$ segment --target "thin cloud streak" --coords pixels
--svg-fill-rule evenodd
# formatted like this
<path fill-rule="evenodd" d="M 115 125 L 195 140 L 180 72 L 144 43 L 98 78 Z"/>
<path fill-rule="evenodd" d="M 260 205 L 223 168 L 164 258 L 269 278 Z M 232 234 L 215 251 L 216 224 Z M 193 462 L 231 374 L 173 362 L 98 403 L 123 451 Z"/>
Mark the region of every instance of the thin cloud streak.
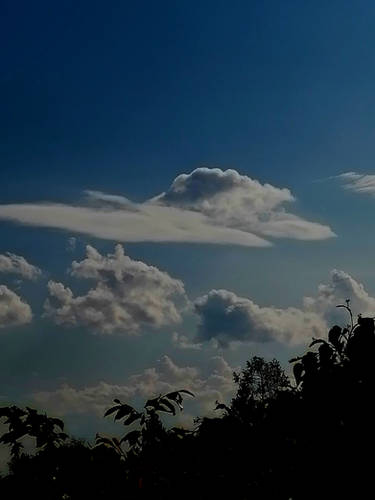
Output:
<path fill-rule="evenodd" d="M 270 242 L 253 234 L 244 232 L 240 230 L 214 225 L 208 217 L 198 213 L 171 207 L 156 206 L 150 204 L 140 205 L 140 210 L 136 212 L 116 209 L 99 209 L 59 204 L 44 204 L 13 204 L 0 206 L 0 219 L 41 227 L 55 228 L 84 234 L 108 240 L 124 242 L 180 242 L 226 244 L 232 244 L 253 247 L 266 247 L 271 246 Z"/>
<path fill-rule="evenodd" d="M 285 210 L 284 205 L 296 200 L 288 188 L 280 188 L 254 180 L 231 169 L 224 171 L 220 169 L 201 167 L 188 174 L 182 174 L 176 177 L 167 191 L 143 203 L 134 203 L 123 196 L 89 190 L 85 191 L 87 205 L 81 206 L 51 203 L 13 204 L 0 206 L 0 219 L 9 220 L 31 225 L 55 228 L 87 234 L 100 238 L 125 242 L 180 242 L 240 245 L 251 247 L 263 247 L 272 246 L 268 238 L 287 238 L 301 240 L 322 240 L 336 236 L 329 226 L 306 220 Z"/>

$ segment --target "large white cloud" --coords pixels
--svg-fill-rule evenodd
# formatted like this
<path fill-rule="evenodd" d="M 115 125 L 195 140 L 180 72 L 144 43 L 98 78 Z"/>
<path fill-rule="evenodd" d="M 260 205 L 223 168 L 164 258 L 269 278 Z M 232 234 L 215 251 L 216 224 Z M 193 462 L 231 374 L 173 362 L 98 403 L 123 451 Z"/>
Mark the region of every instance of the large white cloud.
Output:
<path fill-rule="evenodd" d="M 200 318 L 197 340 L 201 342 L 216 339 L 221 346 L 226 346 L 231 342 L 262 342 L 277 341 L 290 344 L 298 344 L 305 343 L 313 336 L 319 336 L 324 330 L 326 325 L 320 315 L 314 312 L 307 312 L 297 308 L 291 307 L 284 309 L 273 307 L 261 307 L 248 298 L 240 297 L 233 293 L 226 290 L 213 290 L 195 301 L 195 310 Z"/>
<path fill-rule="evenodd" d="M 33 394 L 34 401 L 42 407 L 61 415 L 75 413 L 86 413 L 91 412 L 102 416 L 105 409 L 111 406 L 114 398 L 130 403 L 137 399 L 144 401 L 150 397 L 180 389 L 188 389 L 197 396 L 186 404 L 190 413 L 200 415 L 212 413 L 216 400 L 227 401 L 233 396 L 235 386 L 233 380 L 233 369 L 222 356 L 214 356 L 208 360 L 205 375 L 197 366 L 179 366 L 169 357 L 164 355 L 154 367 L 147 368 L 140 373 L 129 377 L 123 385 L 113 385 L 103 381 L 96 385 L 79 389 L 66 384 L 53 391 L 44 391 Z M 188 420 L 190 416 L 184 415 Z"/>
<path fill-rule="evenodd" d="M 76 277 L 95 280 L 95 287 L 90 289 L 85 295 L 74 297 L 73 292 L 62 284 L 50 281 L 48 287 L 50 297 L 45 304 L 46 315 L 52 317 L 57 324 L 74 325 L 83 325 L 101 333 L 111 333 L 116 331 L 128 334 L 137 334 L 141 327 L 156 327 L 177 323 L 181 320 L 179 306 L 186 300 L 183 283 L 171 277 L 157 268 L 132 259 L 125 255 L 122 245 L 117 245 L 114 254 L 102 255 L 91 246 L 87 246 L 87 254 L 85 259 L 80 262 L 73 261 L 71 268 L 71 274 Z"/>
<path fill-rule="evenodd" d="M 269 184 L 262 184 L 233 170 L 223 171 L 219 169 L 199 168 L 190 173 L 178 176 L 167 191 L 143 203 L 133 203 L 123 196 L 107 194 L 96 191 L 85 191 L 89 201 L 85 207 L 51 203 L 43 203 L 0 205 L 0 218 L 43 227 L 51 227 L 88 234 L 101 238 L 125 242 L 144 241 L 164 241 L 227 244 L 261 247 L 272 244 L 265 238 L 272 237 L 282 237 L 306 240 L 317 240 L 333 237 L 334 233 L 328 226 L 307 220 L 285 211 L 284 204 L 295 200 L 288 189 L 275 187 Z"/>
<path fill-rule="evenodd" d="M 284 309 L 271 306 L 267 307 L 261 307 L 249 298 L 240 297 L 233 293 L 225 290 L 212 290 L 207 294 L 197 299 L 194 304 L 195 310 L 200 319 L 196 341 L 201 342 L 213 339 L 217 340 L 221 346 L 226 346 L 232 342 L 265 342 L 274 341 L 294 345 L 305 345 L 314 337 L 326 336 L 329 327 L 336 323 L 344 325 L 349 321 L 344 310 L 335 307 L 349 299 L 354 317 L 358 314 L 375 317 L 375 298 L 371 297 L 362 284 L 357 281 L 346 272 L 334 269 L 331 273 L 329 283 L 319 285 L 316 297 L 305 297 L 301 308 L 289 307 Z"/>
<path fill-rule="evenodd" d="M 260 235 L 270 237 L 284 237 L 304 240 L 325 239 L 335 235 L 328 226 L 308 221 L 285 211 L 284 204 L 295 200 L 289 189 L 276 187 L 269 184 L 261 184 L 260 182 L 231 169 L 224 171 L 218 168 L 211 169 L 203 167 L 195 170 L 189 174 L 184 174 L 177 176 L 168 191 L 151 200 L 165 205 L 188 209 L 205 214 L 218 224 L 238 229 L 245 232 L 253 232 Z"/>
<path fill-rule="evenodd" d="M 29 323 L 32 319 L 32 312 L 30 306 L 26 303 L 15 293 L 6 286 L 4 285 L 0 285 L 0 328 L 14 326 Z"/>
<path fill-rule="evenodd" d="M 41 270 L 37 267 L 29 263 L 24 257 L 13 254 L 13 253 L 8 252 L 5 254 L 0 254 L 0 272 L 3 273 L 15 274 L 23 278 L 33 280 L 37 279 L 41 275 Z"/>

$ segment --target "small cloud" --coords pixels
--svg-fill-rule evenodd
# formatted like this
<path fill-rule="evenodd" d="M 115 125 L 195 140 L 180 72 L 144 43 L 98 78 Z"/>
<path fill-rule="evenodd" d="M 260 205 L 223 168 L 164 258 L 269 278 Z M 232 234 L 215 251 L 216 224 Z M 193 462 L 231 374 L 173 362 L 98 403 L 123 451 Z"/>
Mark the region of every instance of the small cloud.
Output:
<path fill-rule="evenodd" d="M 37 267 L 29 263 L 24 257 L 8 252 L 5 254 L 0 254 L 0 273 L 14 274 L 18 275 L 25 279 L 36 280 L 41 274 L 41 270 Z"/>
<path fill-rule="evenodd" d="M 185 350 L 186 349 L 197 350 L 201 350 L 203 345 L 199 343 L 195 343 L 189 340 L 186 336 L 178 334 L 177 332 L 173 332 L 172 337 L 172 342 L 173 344 L 176 348 Z"/>
<path fill-rule="evenodd" d="M 73 253 L 76 249 L 77 240 L 76 237 L 69 237 L 67 241 L 66 248 L 67 251 Z"/>
<path fill-rule="evenodd" d="M 375 195 L 375 175 L 371 174 L 360 174 L 353 172 L 346 172 L 335 177 L 343 182 L 341 183 L 345 189 L 361 194 L 366 194 Z"/>
<path fill-rule="evenodd" d="M 0 285 L 0 328 L 21 325 L 31 322 L 32 318 L 32 312 L 30 306 L 25 302 L 14 292 L 4 285 Z"/>

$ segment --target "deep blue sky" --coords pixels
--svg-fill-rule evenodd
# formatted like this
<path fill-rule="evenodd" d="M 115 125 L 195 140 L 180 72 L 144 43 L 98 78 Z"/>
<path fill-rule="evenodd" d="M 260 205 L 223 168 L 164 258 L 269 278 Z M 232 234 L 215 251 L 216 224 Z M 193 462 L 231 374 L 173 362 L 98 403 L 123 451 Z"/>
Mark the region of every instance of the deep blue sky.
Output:
<path fill-rule="evenodd" d="M 156 266 L 184 282 L 191 299 L 214 288 L 225 288 L 265 306 L 301 306 L 302 296 L 314 294 L 320 282 L 328 282 L 331 268 L 344 269 L 375 293 L 373 214 L 375 199 L 343 190 L 339 182 L 326 179 L 350 170 L 370 174 L 374 171 L 375 133 L 375 4 L 371 1 L 279 1 L 109 1 L 2 1 L 0 8 L 0 204 L 45 201 L 79 203 L 86 188 L 125 196 L 140 202 L 166 190 L 176 176 L 202 166 L 230 168 L 259 181 L 290 189 L 297 199 L 292 212 L 331 227 L 338 237 L 315 242 L 280 240 L 270 249 L 210 245 L 138 243 L 125 245 L 130 256 Z M 65 272 L 73 259 L 81 260 L 87 242 L 104 252 L 111 252 L 115 242 L 79 235 L 75 254 L 66 252 L 66 240 L 73 233 L 0 222 L 0 254 L 10 250 L 40 267 L 44 274 L 38 285 L 24 284 L 21 293 L 34 309 L 35 323 L 2 333 L 0 395 L 10 400 L 40 389 L 55 389 L 63 378 L 83 387 L 103 379 L 116 384 L 132 373 L 138 373 L 167 351 L 184 364 L 205 365 L 205 352 L 172 351 L 169 338 L 148 335 L 138 340 L 91 336 L 85 329 L 66 330 L 40 319 L 48 278 L 78 286 Z M 249 353 L 266 352 L 265 345 L 255 345 L 223 354 L 230 363 L 243 363 Z M 290 347 L 272 345 L 268 353 L 287 359 Z M 180 330 L 193 339 L 194 321 L 188 318 Z M 12 286 L 12 279 L 0 276 L 2 283 Z M 77 429 L 88 433 L 81 421 Z"/>
<path fill-rule="evenodd" d="M 176 173 L 204 164 L 232 167 L 261 179 L 293 187 L 304 180 L 359 167 L 364 170 L 372 167 L 374 116 L 374 59 L 373 2 L 328 1 L 275 1 L 229 2 L 217 0 L 198 2 L 61 2 L 2 2 L 1 123 L 1 194 L 11 199 L 44 198 L 47 190 L 51 198 L 66 197 L 76 188 L 87 187 L 123 192 L 140 199 L 163 190 Z"/>

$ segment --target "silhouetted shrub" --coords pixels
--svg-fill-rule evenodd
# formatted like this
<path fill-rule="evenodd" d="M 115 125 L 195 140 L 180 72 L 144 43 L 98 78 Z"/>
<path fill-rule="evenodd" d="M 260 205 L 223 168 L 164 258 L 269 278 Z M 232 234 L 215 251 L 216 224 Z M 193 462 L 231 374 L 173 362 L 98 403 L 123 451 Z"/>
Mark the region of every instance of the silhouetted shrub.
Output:
<path fill-rule="evenodd" d="M 0 415 L 8 426 L 8 431 L 1 438 L 1 442 L 10 446 L 12 456 L 9 474 L 0 479 L 0 490 L 5 498 L 28 498 L 36 495 L 40 499 L 76 499 L 145 498 L 168 499 L 174 498 L 297 499 L 365 497 L 360 490 L 371 486 L 374 448 L 375 334 L 374 319 L 359 317 L 355 324 L 348 302 L 344 306 L 350 315 L 350 324 L 343 328 L 336 325 L 329 330 L 327 339 L 313 339 L 306 353 L 292 360 L 294 381 L 290 380 L 276 360 L 267 361 L 258 357 L 251 358 L 241 372 L 233 374 L 238 390 L 229 405 L 217 402 L 218 417 L 214 418 L 198 418 L 194 429 L 189 431 L 175 427 L 167 430 L 159 414 L 174 415 L 182 409 L 183 396 L 192 394 L 185 390 L 176 391 L 148 400 L 141 412 L 117 399 L 105 414 L 126 427 L 125 433 L 118 438 L 97 435 L 95 446 L 69 438 L 63 431 L 63 423 L 29 408 L 23 409 L 14 406 L 1 408 Z M 36 454 L 28 455 L 23 451 L 21 441 L 26 435 L 35 438 Z"/>

